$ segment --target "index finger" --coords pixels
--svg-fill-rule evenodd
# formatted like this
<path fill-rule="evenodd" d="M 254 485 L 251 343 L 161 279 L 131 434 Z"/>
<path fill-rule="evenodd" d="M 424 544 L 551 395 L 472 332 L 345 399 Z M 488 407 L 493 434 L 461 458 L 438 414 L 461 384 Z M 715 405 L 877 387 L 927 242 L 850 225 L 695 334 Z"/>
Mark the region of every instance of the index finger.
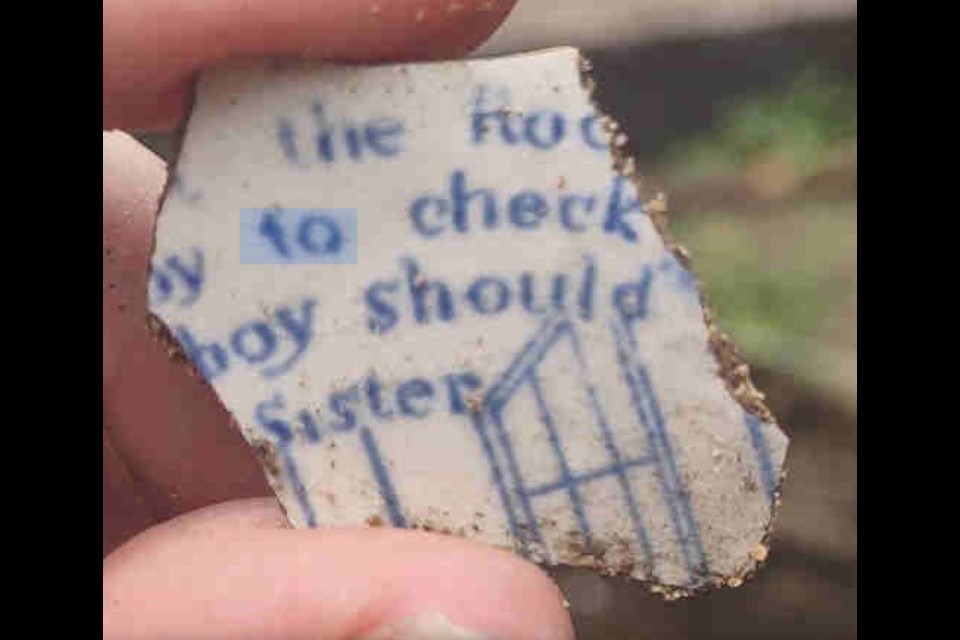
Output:
<path fill-rule="evenodd" d="M 368 61 L 452 57 L 461 56 L 487 38 L 512 9 L 515 0 L 247 0 L 241 3 L 234 0 L 103 0 L 103 128 L 161 129 L 174 127 L 185 109 L 191 77 L 199 68 L 233 55 L 297 55 L 342 61 Z"/>

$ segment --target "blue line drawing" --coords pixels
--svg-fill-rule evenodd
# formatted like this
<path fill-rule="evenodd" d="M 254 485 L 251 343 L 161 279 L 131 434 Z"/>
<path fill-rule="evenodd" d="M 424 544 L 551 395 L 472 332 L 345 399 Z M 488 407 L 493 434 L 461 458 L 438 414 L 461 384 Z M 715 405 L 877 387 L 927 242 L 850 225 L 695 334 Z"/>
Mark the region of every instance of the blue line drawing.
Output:
<path fill-rule="evenodd" d="M 522 545 L 525 541 L 525 529 L 520 529 L 520 522 L 517 517 L 507 491 L 503 476 L 495 454 L 493 445 L 484 425 L 482 414 L 474 412 L 471 416 L 473 428 L 479 439 L 485 456 L 490 466 L 491 479 L 495 487 L 507 518 L 511 533 L 514 539 L 519 541 Z"/>
<path fill-rule="evenodd" d="M 289 444 L 283 443 L 279 448 L 285 472 L 287 477 L 291 483 L 299 505 L 303 514 L 308 527 L 313 528 L 317 528 L 317 521 L 315 513 L 310 502 L 305 488 L 301 480 L 294 460 L 290 452 Z"/>
<path fill-rule="evenodd" d="M 635 335 L 621 321 L 611 321 L 611 329 L 616 337 L 617 350 L 623 376 L 630 390 L 631 401 L 651 446 L 651 453 L 657 460 L 654 469 L 659 482 L 663 499 L 668 508 L 674 533 L 682 551 L 688 572 L 692 581 L 696 574 L 705 574 L 707 563 L 700 538 L 699 529 L 688 495 L 676 466 L 675 456 L 666 423 L 664 419 L 646 367 L 642 361 Z"/>
<path fill-rule="evenodd" d="M 529 375 L 529 381 L 536 399 L 541 421 L 548 431 L 550 443 L 559 465 L 561 473 L 560 484 L 566 488 L 575 513 L 578 524 L 583 533 L 585 545 L 592 545 L 592 536 L 576 483 L 573 478 L 549 409 L 546 404 L 542 388 L 536 369 L 532 369 Z"/>
<path fill-rule="evenodd" d="M 403 515 L 398 495 L 391 480 L 389 472 L 383 460 L 373 435 L 369 428 L 365 427 L 359 430 L 361 441 L 386 508 L 391 524 L 396 527 L 407 527 L 406 521 Z M 316 515 L 306 490 L 299 475 L 296 463 L 290 451 L 291 442 L 283 442 L 278 447 L 285 473 L 291 484 L 298 503 L 308 527 L 313 528 L 318 527 Z"/>
<path fill-rule="evenodd" d="M 761 479 L 768 501 L 772 502 L 775 497 L 777 482 L 771 451 L 769 445 L 763 432 L 764 424 L 758 417 L 745 411 L 744 420 L 750 436 L 751 443 L 755 452 L 760 470 Z"/>
<path fill-rule="evenodd" d="M 571 331 L 572 342 L 580 376 L 580 383 L 587 389 L 589 398 L 603 435 L 605 448 L 613 463 L 606 471 L 615 474 L 622 492 L 626 498 L 626 506 L 636 535 L 644 555 L 644 560 L 647 566 L 653 568 L 653 551 L 626 473 L 629 467 L 656 463 L 656 458 L 649 457 L 628 461 L 624 461 L 614 438 L 608 422 L 602 410 L 594 387 L 585 374 L 586 366 L 577 332 Z M 584 481 L 588 481 L 599 473 L 596 471 L 586 474 Z"/>
<path fill-rule="evenodd" d="M 544 544 L 536 516 L 535 499 L 561 492 L 566 495 L 585 544 L 589 547 L 593 534 L 580 491 L 583 484 L 607 478 L 615 479 L 621 491 L 625 508 L 630 517 L 639 548 L 648 566 L 654 571 L 654 552 L 627 471 L 639 467 L 652 467 L 671 520 L 671 524 L 692 583 L 705 566 L 705 557 L 700 543 L 698 526 L 678 471 L 666 424 L 635 345 L 615 322 L 612 326 L 617 353 L 637 416 L 638 427 L 644 430 L 649 451 L 638 459 L 625 459 L 616 443 L 613 430 L 599 401 L 574 324 L 560 312 L 545 318 L 533 337 L 485 394 L 481 414 L 475 417 L 474 424 L 490 463 L 493 477 L 511 528 L 528 556 L 533 543 Z M 576 474 L 570 469 L 540 374 L 545 359 L 562 341 L 572 347 L 577 380 L 588 398 L 594 425 L 599 431 L 610 465 Z M 545 430 L 559 470 L 560 479 L 536 486 L 528 486 L 518 465 L 510 430 L 519 426 L 509 424 L 505 411 L 512 401 L 526 391 L 533 395 L 540 423 Z"/>
<path fill-rule="evenodd" d="M 399 498 L 394 487 L 387 469 L 383 461 L 375 440 L 369 428 L 363 427 L 360 431 L 360 437 L 379 488 L 380 494 L 385 504 L 391 524 L 395 527 L 406 527 L 406 522 L 401 510 Z"/>
<path fill-rule="evenodd" d="M 575 524 L 586 548 L 590 549 L 596 536 L 583 496 L 586 484 L 608 480 L 615 482 L 632 526 L 638 551 L 651 578 L 657 576 L 657 557 L 666 550 L 654 548 L 637 495 L 637 483 L 655 482 L 657 500 L 668 515 L 672 541 L 681 554 L 690 583 L 697 583 L 706 572 L 708 563 L 700 537 L 699 526 L 677 462 L 674 444 L 634 330 L 645 318 L 611 317 L 608 327 L 626 401 L 633 410 L 628 423 L 614 429 L 601 403 L 576 326 L 562 309 L 545 316 L 532 337 L 488 389 L 477 409 L 470 412 L 471 421 L 490 469 L 490 477 L 500 500 L 511 532 L 522 554 L 539 560 L 547 547 L 536 512 L 539 499 L 561 495 L 567 500 Z M 597 468 L 572 469 L 558 426 L 549 380 L 557 380 L 554 368 L 561 346 L 570 348 L 559 361 L 564 376 L 572 377 L 583 391 L 589 411 L 580 428 L 595 428 L 607 460 Z M 512 431 L 531 426 L 512 422 L 507 410 L 521 396 L 533 400 L 536 430 L 541 428 L 558 469 L 558 478 L 529 486 L 519 462 Z M 358 432 L 391 523 L 397 527 L 408 527 L 399 497 L 372 431 L 365 425 Z M 772 497 L 775 486 L 771 454 L 759 420 L 748 414 L 744 419 L 758 458 L 765 491 Z M 316 519 L 287 447 L 281 445 L 285 468 L 309 526 L 316 527 Z M 640 430 L 645 446 L 632 457 L 624 456 L 614 436 L 632 426 Z M 650 474 L 629 474 L 636 469 L 651 469 Z"/>
<path fill-rule="evenodd" d="M 485 449 L 501 486 L 498 487 L 511 528 L 525 554 L 531 556 L 531 543 L 544 544 L 537 520 L 534 516 L 530 494 L 525 485 L 514 454 L 512 443 L 503 421 L 502 410 L 528 376 L 533 367 L 540 361 L 560 336 L 563 319 L 559 313 L 548 317 L 537 332 L 494 385 L 487 390 L 482 403 L 482 416 L 489 418 L 496 435 L 496 441 L 505 458 L 505 465 L 499 461 L 494 448 Z M 474 422 L 482 438 L 486 439 L 486 421 L 481 418 Z M 506 478 L 503 470 L 503 465 L 507 468 Z M 517 516 L 518 512 L 522 512 L 522 520 Z M 512 486 L 507 489 L 508 481 Z"/>
<path fill-rule="evenodd" d="M 654 463 L 654 459 L 650 457 L 630 461 L 580 474 L 571 476 L 570 480 L 578 484 L 584 484 L 596 479 L 603 479 L 614 475 L 619 476 L 623 474 L 621 472 L 634 467 L 646 466 Z M 563 489 L 567 483 L 566 479 L 541 485 L 528 490 L 529 495 L 534 496 L 551 493 L 559 489 Z"/>

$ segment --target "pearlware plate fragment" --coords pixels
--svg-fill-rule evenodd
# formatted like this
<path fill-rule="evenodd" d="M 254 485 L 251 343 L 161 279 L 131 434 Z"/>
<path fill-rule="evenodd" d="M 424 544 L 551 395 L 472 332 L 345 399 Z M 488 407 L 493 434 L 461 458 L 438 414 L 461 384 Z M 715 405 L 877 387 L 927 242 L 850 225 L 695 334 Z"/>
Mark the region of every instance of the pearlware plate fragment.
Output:
<path fill-rule="evenodd" d="M 625 137 L 591 102 L 591 84 L 578 51 L 564 48 L 498 59 L 354 68 L 307 62 L 245 61 L 222 66 L 203 75 L 158 224 L 150 281 L 151 308 L 220 397 L 260 457 L 291 522 L 296 526 L 387 525 L 444 531 L 515 550 L 536 561 L 590 566 L 683 592 L 714 584 L 737 584 L 763 560 L 787 444 L 731 348 L 701 308 L 698 286 L 681 253 L 662 239 L 653 205 L 642 202 L 630 162 L 619 152 Z"/>

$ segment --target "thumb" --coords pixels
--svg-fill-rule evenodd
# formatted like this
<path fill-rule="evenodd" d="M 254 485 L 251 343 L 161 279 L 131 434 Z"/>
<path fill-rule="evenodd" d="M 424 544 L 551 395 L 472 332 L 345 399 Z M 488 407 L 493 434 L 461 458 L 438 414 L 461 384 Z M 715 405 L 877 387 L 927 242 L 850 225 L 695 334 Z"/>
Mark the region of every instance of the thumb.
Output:
<path fill-rule="evenodd" d="M 274 499 L 232 501 L 200 510 L 148 530 L 106 558 L 103 571 L 104 639 L 308 640 L 482 640 L 570 640 L 575 636 L 559 590 L 541 570 L 510 553 L 447 536 L 392 528 L 308 530 L 288 529 Z"/>

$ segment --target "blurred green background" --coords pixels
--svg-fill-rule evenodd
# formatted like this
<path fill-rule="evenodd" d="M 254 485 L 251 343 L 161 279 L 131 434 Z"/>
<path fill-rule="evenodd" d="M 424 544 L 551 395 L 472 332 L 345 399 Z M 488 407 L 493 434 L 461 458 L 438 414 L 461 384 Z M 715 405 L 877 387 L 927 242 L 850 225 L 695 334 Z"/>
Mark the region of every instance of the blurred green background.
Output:
<path fill-rule="evenodd" d="M 629 149 L 637 159 L 647 196 L 667 194 L 671 235 L 688 249 L 722 329 L 732 335 L 752 366 L 755 381 L 791 440 L 783 499 L 767 566 L 744 586 L 667 604 L 639 585 L 564 568 L 550 570 L 569 599 L 581 640 L 658 639 L 849 639 L 857 636 L 857 117 L 857 30 L 855 1 L 807 1 L 610 0 L 522 0 L 512 16 L 477 55 L 491 55 L 560 44 L 580 45 L 594 62 L 599 104 L 630 134 Z M 144 135 L 140 138 L 169 159 L 173 141 L 168 135 Z"/>
<path fill-rule="evenodd" d="M 752 363 L 795 376 L 800 383 L 856 410 L 856 81 L 813 66 L 803 70 L 784 85 L 758 91 L 718 105 L 715 126 L 671 143 L 653 168 L 675 198 L 674 234 L 692 251 L 711 303 Z M 824 183 L 833 181 L 837 189 L 824 193 Z"/>

